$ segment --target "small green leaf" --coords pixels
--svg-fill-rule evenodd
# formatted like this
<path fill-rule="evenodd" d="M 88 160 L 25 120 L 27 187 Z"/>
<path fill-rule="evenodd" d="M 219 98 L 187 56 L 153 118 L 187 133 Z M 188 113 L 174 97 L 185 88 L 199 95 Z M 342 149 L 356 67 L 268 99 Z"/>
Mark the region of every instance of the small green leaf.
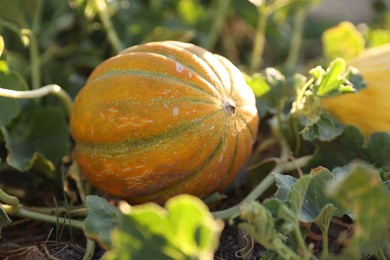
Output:
<path fill-rule="evenodd" d="M 389 237 L 389 233 L 386 228 L 390 226 L 390 221 L 389 217 L 390 213 L 390 193 L 381 182 L 378 171 L 367 165 L 366 164 L 352 164 L 338 175 L 337 179 L 329 189 L 329 194 L 342 206 L 347 209 L 352 213 L 354 220 L 354 231 L 350 240 L 347 245 L 346 254 L 351 255 L 360 255 L 360 253 L 370 253 L 375 252 L 379 249 L 383 248 Z"/>
<path fill-rule="evenodd" d="M 286 222 L 283 225 L 283 232 L 289 233 L 294 230 L 297 225 L 299 225 L 299 221 L 301 214 L 302 207 L 307 189 L 310 183 L 312 175 L 305 175 L 298 180 L 291 176 L 280 174 L 275 174 L 276 182 L 278 189 L 276 195 L 275 193 L 276 198 L 286 202 L 286 203 L 281 205 L 278 214 L 278 218 L 282 219 Z"/>
<path fill-rule="evenodd" d="M 48 108 L 36 108 L 30 113 L 25 111 L 12 121 L 8 126 L 1 128 L 8 152 L 7 160 L 8 164 L 21 171 L 25 171 L 31 168 L 38 157 L 43 156 L 47 159 L 48 164 L 58 163 L 68 151 L 69 143 L 69 134 L 68 127 L 64 115 L 60 109 L 47 107 Z"/>
<path fill-rule="evenodd" d="M 325 140 L 332 140 L 341 133 L 342 126 L 328 111 L 324 109 L 321 103 L 321 98 L 359 91 L 366 85 L 361 75 L 358 70 L 352 67 L 346 69 L 346 64 L 343 59 L 337 58 L 329 65 L 325 72 L 319 65 L 309 71 L 311 78 L 306 80 L 300 84 L 296 86 L 296 99 L 292 105 L 291 114 L 299 116 L 303 126 L 301 133 L 304 140 L 313 141 L 314 139 Z"/>
<path fill-rule="evenodd" d="M 340 123 L 338 123 L 332 115 L 327 111 L 321 108 L 318 108 L 318 111 L 312 114 L 306 118 L 305 126 L 300 132 L 304 140 L 312 141 L 316 139 L 323 141 L 329 141 L 341 134 L 343 127 Z"/>
<path fill-rule="evenodd" d="M 250 76 L 245 74 L 244 74 L 247 84 L 250 86 L 254 93 L 256 97 L 258 97 L 262 96 L 270 91 L 270 87 L 269 85 L 261 74 L 257 73 L 254 74 Z"/>
<path fill-rule="evenodd" d="M 4 210 L 1 206 L 1 203 L 0 206 L 0 228 L 4 227 L 10 224 L 11 222 L 12 224 L 12 221 L 8 216 Z"/>
<path fill-rule="evenodd" d="M 341 23 L 325 31 L 322 36 L 322 41 L 324 48 L 324 55 L 328 60 L 332 60 L 339 57 L 348 60 L 356 56 L 360 53 L 365 49 L 365 42 L 363 37 L 358 31 L 352 23 L 348 22 L 341 22 Z"/>
<path fill-rule="evenodd" d="M 304 175 L 299 179 L 297 181 L 291 188 L 287 202 L 292 210 L 297 219 L 298 219 L 302 209 L 302 207 L 307 190 L 308 187 L 311 181 L 312 176 L 308 175 Z"/>
<path fill-rule="evenodd" d="M 87 196 L 86 201 L 86 206 L 88 207 L 89 211 L 87 218 L 84 221 L 84 225 L 83 229 L 87 237 L 92 239 L 98 241 L 103 248 L 107 250 L 111 247 L 111 240 L 110 233 L 112 229 L 116 226 L 119 218 L 119 212 L 116 208 L 112 206 L 104 199 L 100 197 L 96 196 Z"/>
<path fill-rule="evenodd" d="M 332 217 L 336 215 L 337 208 L 332 204 L 326 204 L 321 210 L 314 220 L 314 221 L 321 230 L 323 233 L 327 233 L 330 223 Z"/>
<path fill-rule="evenodd" d="M 239 224 L 239 228 L 245 231 L 251 236 L 259 243 L 269 250 L 277 252 L 279 256 L 283 259 L 300 259 L 296 253 L 285 243 L 286 237 L 277 231 L 275 227 L 275 220 L 270 211 L 268 211 L 266 207 L 256 201 L 250 204 L 243 206 L 241 210 L 241 218 L 247 221 Z"/>
<path fill-rule="evenodd" d="M 275 172 L 275 177 L 277 189 L 275 196 L 276 197 L 281 200 L 283 201 L 287 201 L 292 188 L 296 183 L 298 179 L 294 178 L 293 176 L 276 173 Z"/>
<path fill-rule="evenodd" d="M 318 167 L 314 169 L 309 173 L 313 176 L 307 190 L 302 209 L 300 216 L 300 220 L 306 222 L 317 222 L 318 218 L 323 218 L 319 216 L 325 212 L 322 212 L 327 205 L 332 205 L 335 210 L 335 216 L 341 216 L 345 214 L 345 210 L 337 206 L 335 202 L 328 196 L 326 192 L 327 188 L 334 180 L 334 174 L 325 168 L 321 167 Z"/>
<path fill-rule="evenodd" d="M 0 114 L 0 127 L 8 125 L 14 117 L 15 118 L 19 114 L 20 110 L 20 106 L 17 100 L 15 99 L 0 97 L 0 111 L 2 111 Z M 23 79 L 19 75 L 15 73 L 6 73 L 0 72 L 0 88 L 16 90 L 27 90 L 27 85 Z"/>
<path fill-rule="evenodd" d="M 352 83 L 348 81 L 348 77 L 355 74 L 347 70 L 345 60 L 338 58 L 333 60 L 330 64 L 326 70 L 326 72 L 319 75 L 318 69 L 312 70 L 310 71 L 311 75 L 315 78 L 317 85 L 313 88 L 315 96 L 322 97 L 327 97 L 344 93 L 352 93 L 356 92 L 354 87 Z M 352 70 L 356 73 L 356 69 Z"/>
<path fill-rule="evenodd" d="M 200 199 L 187 195 L 179 195 L 169 200 L 166 205 L 166 209 L 160 207 L 155 204 L 151 203 L 130 207 L 120 218 L 118 228 L 113 231 L 112 238 L 113 249 L 105 255 L 105 259 L 212 259 L 214 251 L 217 247 L 218 243 L 219 235 L 222 229 L 222 222 L 218 220 L 214 220 L 206 205 Z"/>
<path fill-rule="evenodd" d="M 267 92 L 263 93 L 261 96 L 257 96 L 257 105 L 260 116 L 264 115 L 268 112 L 273 113 L 277 113 L 280 109 L 284 107 L 288 100 L 293 96 L 295 91 L 293 87 L 289 84 L 287 84 L 285 76 L 278 71 L 274 68 L 267 68 L 264 72 L 263 79 L 265 80 L 265 84 L 259 83 L 262 87 L 262 91 L 264 91 L 268 88 Z"/>

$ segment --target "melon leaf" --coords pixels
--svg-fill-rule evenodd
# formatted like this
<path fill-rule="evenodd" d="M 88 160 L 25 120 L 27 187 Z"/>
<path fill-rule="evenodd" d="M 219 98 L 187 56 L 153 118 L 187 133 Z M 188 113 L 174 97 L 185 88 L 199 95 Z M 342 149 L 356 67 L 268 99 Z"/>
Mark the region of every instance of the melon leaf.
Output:
<path fill-rule="evenodd" d="M 116 208 L 111 205 L 104 199 L 98 196 L 93 196 L 91 195 L 86 197 L 86 206 L 88 207 L 89 211 L 88 215 L 84 221 L 83 229 L 86 236 L 99 242 L 100 245 L 105 249 L 111 248 L 111 242 L 110 233 L 112 229 L 116 226 L 119 218 L 119 212 Z"/>
<path fill-rule="evenodd" d="M 20 105 L 18 101 L 10 98 L 0 97 L 0 111 L 2 111 L 0 114 L 0 127 L 8 125 L 11 121 L 14 118 L 18 115 L 21 109 Z M 15 73 L 8 73 L 0 72 L 0 88 L 16 90 L 27 90 L 27 85 L 23 79 L 19 75 Z"/>
<path fill-rule="evenodd" d="M 326 142 L 322 142 L 318 144 L 318 148 L 314 155 L 309 167 L 315 167 L 318 165 L 322 165 L 330 169 L 340 166 L 348 165 L 352 160 L 363 160 L 370 163 L 379 168 L 387 167 L 390 166 L 390 159 L 388 155 L 390 154 L 390 134 L 378 132 L 371 135 L 366 142 L 364 136 L 359 129 L 353 126 L 347 126 L 343 131 L 341 135 L 330 141 Z"/>
<path fill-rule="evenodd" d="M 343 172 L 339 174 L 335 181 L 329 188 L 329 195 L 342 206 L 350 211 L 354 219 L 354 231 L 347 245 L 344 255 L 348 257 L 360 256 L 361 253 L 374 253 L 382 249 L 389 240 L 390 236 L 389 232 L 384 227 L 390 226 L 390 220 L 388 217 L 390 213 L 390 207 L 389 203 L 390 197 L 390 192 L 381 181 L 377 170 L 367 165 L 360 163 L 356 163 L 348 166 Z"/>
<path fill-rule="evenodd" d="M 105 255 L 105 259 L 213 259 L 214 250 L 217 248 L 219 236 L 223 226 L 223 222 L 218 220 L 214 220 L 206 205 L 198 198 L 188 195 L 179 195 L 168 200 L 164 208 L 152 203 L 129 207 L 120 215 L 118 227 L 112 231 L 112 249 Z"/>
<path fill-rule="evenodd" d="M 45 164 L 54 171 L 54 163 L 58 163 L 68 151 L 69 145 L 69 133 L 64 114 L 60 109 L 52 107 L 41 107 L 33 109 L 31 113 L 25 110 L 7 126 L 1 128 L 8 152 L 7 161 L 9 165 L 21 171 L 26 171 L 31 168 L 34 164 L 40 160 L 44 160 L 44 162 L 39 162 L 39 165 Z"/>

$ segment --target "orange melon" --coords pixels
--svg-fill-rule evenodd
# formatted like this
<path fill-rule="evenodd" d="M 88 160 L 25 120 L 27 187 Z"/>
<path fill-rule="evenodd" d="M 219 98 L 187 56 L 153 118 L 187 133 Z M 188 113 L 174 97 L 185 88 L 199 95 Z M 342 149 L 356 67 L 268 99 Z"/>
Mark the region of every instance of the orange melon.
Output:
<path fill-rule="evenodd" d="M 253 144 L 257 134 L 258 118 L 254 94 L 245 81 L 240 71 L 228 60 L 192 44 L 172 41 L 149 43 L 128 48 L 118 55 L 106 60 L 95 69 L 82 89 L 76 96 L 70 120 L 71 133 L 76 143 L 75 158 L 82 173 L 98 189 L 133 203 L 153 201 L 161 204 L 174 195 L 185 193 L 203 198 L 215 191 L 220 191 L 231 182 L 250 157 Z"/>

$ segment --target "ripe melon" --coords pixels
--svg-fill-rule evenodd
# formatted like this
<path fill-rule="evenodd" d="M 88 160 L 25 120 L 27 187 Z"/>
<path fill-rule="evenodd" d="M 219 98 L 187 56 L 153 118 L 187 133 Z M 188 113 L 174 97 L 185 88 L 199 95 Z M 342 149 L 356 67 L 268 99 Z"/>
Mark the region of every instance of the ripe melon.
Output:
<path fill-rule="evenodd" d="M 185 193 L 203 198 L 213 192 L 225 188 L 234 178 L 250 157 L 253 144 L 257 134 L 258 118 L 254 94 L 245 81 L 240 71 L 228 60 L 192 44 L 172 41 L 146 43 L 131 47 L 100 64 L 93 72 L 75 100 L 70 120 L 71 133 L 76 143 L 75 158 L 82 173 L 98 189 L 133 203 L 153 201 L 161 204 L 174 195 Z"/>

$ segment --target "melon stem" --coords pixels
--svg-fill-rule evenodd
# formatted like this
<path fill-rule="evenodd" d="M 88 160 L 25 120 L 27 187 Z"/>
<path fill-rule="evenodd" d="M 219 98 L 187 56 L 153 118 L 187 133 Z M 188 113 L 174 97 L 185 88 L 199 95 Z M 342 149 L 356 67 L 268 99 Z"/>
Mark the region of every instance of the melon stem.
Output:
<path fill-rule="evenodd" d="M 236 107 L 232 101 L 228 100 L 224 102 L 222 106 L 223 106 L 223 107 L 227 112 L 231 114 L 235 114 L 236 108 Z"/>

